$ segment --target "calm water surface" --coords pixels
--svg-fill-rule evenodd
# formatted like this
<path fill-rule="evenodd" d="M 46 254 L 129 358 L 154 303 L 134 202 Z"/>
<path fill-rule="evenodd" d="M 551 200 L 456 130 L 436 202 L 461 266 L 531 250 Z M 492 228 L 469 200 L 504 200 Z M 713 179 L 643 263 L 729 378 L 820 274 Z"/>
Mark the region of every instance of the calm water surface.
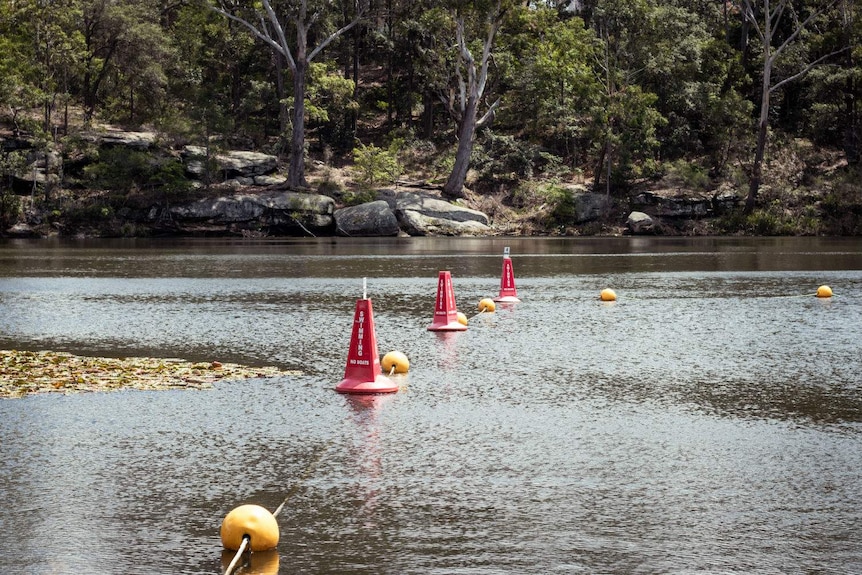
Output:
<path fill-rule="evenodd" d="M 249 501 L 274 510 L 286 497 L 277 552 L 256 554 L 240 573 L 324 574 L 777 573 L 862 573 L 862 243 L 857 239 L 423 239 L 223 241 L 0 241 L 0 349 L 60 349 L 83 354 L 152 356 L 241 362 L 303 370 L 301 376 L 218 383 L 209 391 L 122 392 L 0 400 L 0 533 L 0 572 L 28 574 L 221 573 L 232 554 L 223 554 L 217 530 L 227 511 Z M 397 395 L 345 397 L 332 390 L 343 375 L 355 304 L 366 277 L 380 352 L 403 351 L 412 365 Z M 459 308 L 472 318 L 466 333 L 430 333 L 438 270 L 451 270 Z M 511 246 L 520 304 L 474 316 L 478 300 L 498 294 L 503 247 Z M 602 304 L 596 296 L 606 286 L 616 290 L 618 302 Z M 823 300 L 812 296 L 820 284 L 829 284 L 837 296 Z"/>

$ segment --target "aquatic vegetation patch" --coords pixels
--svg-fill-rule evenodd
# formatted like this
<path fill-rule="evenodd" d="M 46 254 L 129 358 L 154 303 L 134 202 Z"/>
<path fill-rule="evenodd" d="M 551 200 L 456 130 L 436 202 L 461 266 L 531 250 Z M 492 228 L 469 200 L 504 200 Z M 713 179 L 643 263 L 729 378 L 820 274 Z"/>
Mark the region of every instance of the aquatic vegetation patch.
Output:
<path fill-rule="evenodd" d="M 216 361 L 208 362 L 190 362 L 178 359 L 139 357 L 117 358 L 80 356 L 64 352 L 38 351 L 0 350 L 0 398 L 11 398 L 40 393 L 59 393 L 104 392 L 125 389 L 148 390 L 185 389 L 208 389 L 216 382 L 301 374 L 297 371 L 287 371 L 274 367 L 253 367 Z"/>

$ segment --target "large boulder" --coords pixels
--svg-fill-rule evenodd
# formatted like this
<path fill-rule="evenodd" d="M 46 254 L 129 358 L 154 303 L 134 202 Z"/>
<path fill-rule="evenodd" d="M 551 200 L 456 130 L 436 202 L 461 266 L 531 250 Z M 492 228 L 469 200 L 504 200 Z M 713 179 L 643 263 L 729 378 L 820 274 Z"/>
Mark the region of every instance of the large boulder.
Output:
<path fill-rule="evenodd" d="M 640 193 L 633 199 L 632 208 L 641 211 L 648 211 L 658 217 L 683 219 L 701 218 L 712 215 L 714 199 L 713 194 L 673 188 L 674 189 L 656 189 Z"/>
<path fill-rule="evenodd" d="M 15 174 L 15 179 L 19 182 L 23 182 L 24 186 L 31 189 L 33 184 L 44 186 L 52 186 L 60 184 L 63 165 L 62 156 L 56 151 L 50 150 L 48 151 L 33 151 L 26 157 L 26 165 Z M 17 188 L 22 187 L 18 184 Z"/>
<path fill-rule="evenodd" d="M 626 224 L 629 232 L 636 235 L 641 234 L 651 234 L 655 233 L 655 222 L 648 214 L 637 211 L 633 211 L 628 216 Z"/>
<path fill-rule="evenodd" d="M 354 206 L 339 209 L 334 212 L 334 219 L 337 234 L 341 236 L 397 236 L 400 230 L 398 220 L 387 202 L 383 200 L 379 200 Z"/>
<path fill-rule="evenodd" d="M 110 128 L 100 131 L 86 132 L 82 134 L 82 139 L 97 145 L 103 145 L 125 147 L 143 151 L 148 149 L 155 145 L 158 136 L 155 132 L 141 131 L 126 131 Z"/>
<path fill-rule="evenodd" d="M 217 234 L 239 234 L 250 231 L 290 235 L 308 235 L 331 234 L 333 225 L 334 199 L 322 195 L 283 191 L 256 193 L 239 193 L 198 200 L 192 203 L 170 207 L 167 214 L 154 208 L 147 217 L 153 223 L 170 222 L 170 231 L 192 233 Z"/>
<path fill-rule="evenodd" d="M 484 223 L 474 220 L 461 221 L 425 215 L 417 211 L 401 209 L 397 213 L 397 217 L 403 231 L 412 236 L 486 236 L 494 234 L 494 230 Z"/>
<path fill-rule="evenodd" d="M 580 224 L 597 220 L 605 216 L 612 207 L 613 203 L 610 197 L 606 194 L 589 193 L 584 189 L 573 194 L 574 222 Z"/>
<path fill-rule="evenodd" d="M 400 192 L 396 198 L 396 215 L 400 221 L 405 212 L 414 212 L 426 217 L 434 219 L 450 220 L 456 222 L 477 222 L 487 227 L 490 223 L 487 215 L 479 211 L 448 202 L 430 194 L 425 194 L 414 192 Z"/>

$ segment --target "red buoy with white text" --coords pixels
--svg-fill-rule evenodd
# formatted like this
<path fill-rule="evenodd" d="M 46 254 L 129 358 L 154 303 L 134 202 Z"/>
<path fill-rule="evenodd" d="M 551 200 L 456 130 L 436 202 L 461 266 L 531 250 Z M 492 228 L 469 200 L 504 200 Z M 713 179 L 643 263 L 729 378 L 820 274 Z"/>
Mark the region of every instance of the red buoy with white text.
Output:
<path fill-rule="evenodd" d="M 439 271 L 437 292 L 433 322 L 427 329 L 431 331 L 463 331 L 467 330 L 467 325 L 462 324 L 458 319 L 458 314 L 455 301 L 454 289 L 450 271 Z"/>
<path fill-rule="evenodd" d="M 492 300 L 495 302 L 508 303 L 516 303 L 521 301 L 517 296 L 512 261 L 509 255 L 509 247 L 505 247 L 504 252 L 500 292 L 498 296 Z"/>
<path fill-rule="evenodd" d="M 379 357 L 373 318 L 373 312 L 371 300 L 364 297 L 357 301 L 356 305 L 353 326 L 344 378 L 336 387 L 336 391 L 343 393 L 363 394 L 380 393 L 391 393 L 398 392 L 399 386 L 383 374 Z"/>

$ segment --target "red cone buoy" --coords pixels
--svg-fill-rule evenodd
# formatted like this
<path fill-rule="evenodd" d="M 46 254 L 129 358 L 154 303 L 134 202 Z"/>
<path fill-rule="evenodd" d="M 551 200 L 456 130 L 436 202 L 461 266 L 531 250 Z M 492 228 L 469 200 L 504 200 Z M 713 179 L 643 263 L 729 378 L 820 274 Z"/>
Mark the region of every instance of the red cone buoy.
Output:
<path fill-rule="evenodd" d="M 501 278 L 500 294 L 492 300 L 496 302 L 515 303 L 522 301 L 517 296 L 512 261 L 509 255 L 509 249 L 507 246 L 504 251 L 503 264 Z"/>
<path fill-rule="evenodd" d="M 467 326 L 459 322 L 458 319 L 453 286 L 450 271 L 439 271 L 438 284 L 433 322 L 427 329 L 433 331 L 463 331 L 467 329 Z"/>
<path fill-rule="evenodd" d="M 378 393 L 392 393 L 398 391 L 398 385 L 382 374 L 382 370 L 379 358 L 373 319 L 372 303 L 370 299 L 357 299 L 353 326 L 344 378 L 336 387 L 336 391 L 343 393 L 357 393 L 361 394 Z"/>

